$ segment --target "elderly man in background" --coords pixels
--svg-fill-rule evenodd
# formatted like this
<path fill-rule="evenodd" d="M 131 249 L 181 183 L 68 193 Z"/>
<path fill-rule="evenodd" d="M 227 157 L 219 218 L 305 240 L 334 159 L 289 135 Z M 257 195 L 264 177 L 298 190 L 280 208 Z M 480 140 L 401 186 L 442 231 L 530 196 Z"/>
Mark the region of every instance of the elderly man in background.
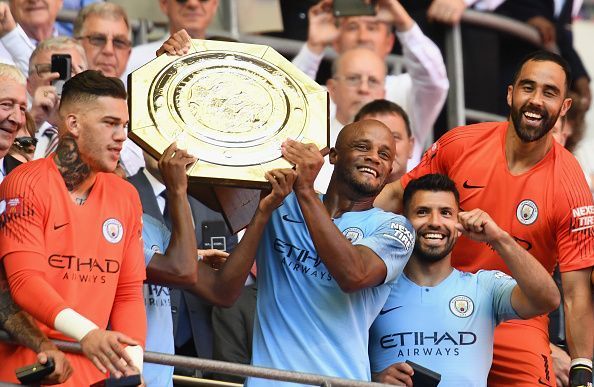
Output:
<path fill-rule="evenodd" d="M 58 13 L 62 6 L 62 0 L 10 0 L 9 3 L 0 2 L 0 44 L 0 61 L 17 66 L 25 76 L 29 73 L 29 58 L 38 43 L 48 38 L 57 36 L 56 21 Z"/>
<path fill-rule="evenodd" d="M 386 75 L 377 89 L 385 93 L 385 98 L 402 106 L 411 118 L 411 125 L 416 141 L 414 153 L 409 166 L 411 168 L 417 164 L 425 147 L 432 137 L 432 127 L 444 103 L 449 85 L 442 56 L 438 48 L 421 30 L 397 0 L 379 0 L 377 16 L 353 16 L 336 19 L 332 12 L 332 0 L 323 0 L 309 10 L 309 23 L 308 40 L 294 59 L 293 63 L 311 77 L 315 78 L 326 47 L 333 47 L 340 55 L 353 48 L 368 48 L 384 61 L 392 49 L 395 39 L 391 28 L 395 28 L 396 36 L 403 47 L 404 64 L 407 74 Z M 331 121 L 335 116 L 342 125 L 352 122 L 353 117 L 340 117 L 331 105 Z M 352 114 L 359 108 L 371 100 L 365 100 Z M 333 97 L 333 103 L 339 104 Z M 362 79 L 357 82 L 361 84 Z"/>
<path fill-rule="evenodd" d="M 58 141 L 58 132 L 57 128 L 59 121 L 58 108 L 60 100 L 60 94 L 52 82 L 58 78 L 59 74 L 51 72 L 51 59 L 54 54 L 66 54 L 71 56 L 71 75 L 73 76 L 87 69 L 87 60 L 84 50 L 74 39 L 67 37 L 56 37 L 42 41 L 35 49 L 31 55 L 29 76 L 27 82 L 27 90 L 32 100 L 30 112 L 35 122 L 38 131 L 36 135 L 38 142 L 34 155 L 35 159 L 47 156 L 56 149 Z"/>

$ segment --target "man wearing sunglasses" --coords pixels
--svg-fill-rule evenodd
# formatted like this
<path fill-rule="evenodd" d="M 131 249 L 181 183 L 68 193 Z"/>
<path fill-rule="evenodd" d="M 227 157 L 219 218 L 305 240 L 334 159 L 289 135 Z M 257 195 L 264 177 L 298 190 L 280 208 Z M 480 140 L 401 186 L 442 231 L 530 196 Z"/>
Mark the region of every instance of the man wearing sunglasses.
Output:
<path fill-rule="evenodd" d="M 79 13 L 74 23 L 73 36 L 80 42 L 86 53 L 90 69 L 101 71 L 104 75 L 114 77 L 122 77 L 126 68 L 131 51 L 130 28 L 128 17 L 125 11 L 120 5 L 112 3 L 95 3 L 83 8 Z"/>

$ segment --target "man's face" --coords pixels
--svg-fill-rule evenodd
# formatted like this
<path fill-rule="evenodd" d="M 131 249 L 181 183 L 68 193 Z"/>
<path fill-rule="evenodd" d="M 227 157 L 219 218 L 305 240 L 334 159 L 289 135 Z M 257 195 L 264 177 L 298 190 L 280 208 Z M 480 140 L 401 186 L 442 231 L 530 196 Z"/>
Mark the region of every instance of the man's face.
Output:
<path fill-rule="evenodd" d="M 0 88 L 0 158 L 3 158 L 11 147 L 19 129 L 25 125 L 25 114 L 27 107 L 26 90 L 25 86 L 18 83 L 10 78 L 0 77 L 0 81 L 2 85 Z"/>
<path fill-rule="evenodd" d="M 48 77 L 51 73 L 51 58 L 53 54 L 69 54 L 71 57 L 71 77 L 83 71 L 87 70 L 87 64 L 86 60 L 76 48 L 72 47 L 67 47 L 67 48 L 51 50 L 45 50 L 40 52 L 30 61 L 29 70 L 29 77 L 27 81 L 27 89 L 32 97 L 39 86 L 44 86 L 52 84 Z"/>
<path fill-rule="evenodd" d="M 53 26 L 56 20 L 57 15 L 62 6 L 63 0 L 10 0 L 10 7 L 16 21 L 27 31 L 33 28 L 44 26 Z"/>
<path fill-rule="evenodd" d="M 332 148 L 330 155 L 330 161 L 334 166 L 334 171 L 340 180 L 347 183 L 353 190 L 364 196 L 375 196 L 380 192 L 391 172 L 392 164 L 395 152 L 395 145 L 390 131 L 381 122 L 374 120 L 363 120 L 352 125 L 357 125 L 357 129 L 342 129 L 348 131 L 336 148 Z"/>
<path fill-rule="evenodd" d="M 416 235 L 415 246 L 413 252 L 413 256 L 422 262 L 429 263 L 437 262 L 447 256 L 452 250 L 459 235 L 459 233 L 455 227 L 457 223 L 458 207 L 453 193 L 449 192 L 443 192 L 421 191 L 414 192 L 405 215 L 410 221 L 416 231 Z"/>
<path fill-rule="evenodd" d="M 350 49 L 361 47 L 374 51 L 383 60 L 391 52 L 394 42 L 394 35 L 391 31 L 389 25 L 372 16 L 352 16 L 339 19 L 339 35 L 334 45 L 335 50 L 340 54 Z"/>
<path fill-rule="evenodd" d="M 331 99 L 336 105 L 337 110 L 336 115 L 340 122 L 344 124 L 350 123 L 362 106 L 374 100 L 384 98 L 385 94 L 385 89 L 384 85 L 386 73 L 384 61 L 372 52 L 366 49 L 355 49 L 344 53 L 340 62 L 336 73 L 332 79 L 328 80 L 327 84 Z"/>
<path fill-rule="evenodd" d="M 76 140 L 82 160 L 89 165 L 92 171 L 99 172 L 113 172 L 116 168 L 122 147 L 126 137 L 126 127 L 129 119 L 127 105 L 124 99 L 103 96 L 87 104 L 82 108 L 78 108 L 77 113 L 71 113 L 76 117 L 77 133 Z M 70 121 L 66 118 L 67 126 Z"/>
<path fill-rule="evenodd" d="M 548 133 L 553 127 L 559 116 L 564 116 L 571 105 L 571 99 L 566 97 L 565 75 L 562 68 L 557 63 L 546 61 L 529 61 L 524 64 L 514 85 L 508 87 L 507 101 L 510 106 L 510 117 L 516 133 L 523 142 L 530 142 L 537 141 Z"/>
<path fill-rule="evenodd" d="M 181 29 L 185 29 L 192 38 L 199 38 L 204 39 L 206 31 L 212 20 L 216 12 L 218 4 L 218 0 L 160 0 L 160 7 L 163 13 L 168 17 L 170 25 L 170 32 L 173 33 Z"/>
<path fill-rule="evenodd" d="M 115 19 L 111 18 L 106 18 L 96 14 L 88 17 L 84 22 L 79 40 L 85 51 L 90 69 L 101 71 L 105 76 L 114 77 L 121 77 L 126 68 L 131 51 L 131 43 L 129 37 L 129 31 L 124 19 L 120 18 Z"/>
<path fill-rule="evenodd" d="M 367 119 L 375 119 L 385 124 L 390 130 L 393 136 L 395 143 L 395 147 L 396 153 L 389 181 L 394 181 L 398 179 L 406 173 L 408 160 L 412 157 L 412 155 L 414 144 L 414 138 L 408 135 L 404 119 L 400 115 L 393 113 L 387 113 L 385 114 L 381 114 L 365 116 L 362 118 Z"/>

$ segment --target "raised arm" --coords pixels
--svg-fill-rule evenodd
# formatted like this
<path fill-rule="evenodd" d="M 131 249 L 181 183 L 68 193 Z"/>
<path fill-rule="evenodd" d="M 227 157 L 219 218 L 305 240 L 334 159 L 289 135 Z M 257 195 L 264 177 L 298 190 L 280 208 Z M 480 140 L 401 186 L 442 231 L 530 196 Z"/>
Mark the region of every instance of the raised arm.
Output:
<path fill-rule="evenodd" d="M 353 245 L 334 224 L 313 186 L 314 181 L 324 161 L 322 155 L 314 144 L 304 144 L 288 139 L 283 145 L 283 156 L 289 161 L 295 164 L 297 179 L 294 185 L 294 189 L 306 224 L 318 254 L 342 290 L 346 292 L 352 292 L 378 285 L 384 282 L 388 273 L 388 269 L 385 262 L 369 247 L 361 245 Z"/>
<path fill-rule="evenodd" d="M 459 223 L 457 227 L 464 235 L 476 241 L 488 243 L 498 254 L 504 260 L 517 284 L 512 292 L 511 303 L 513 308 L 519 316 L 525 319 L 544 314 L 554 310 L 560 304 L 560 295 L 557 287 L 551 275 L 546 270 L 529 252 L 524 249 L 506 232 L 497 225 L 486 212 L 479 209 L 459 213 Z"/>
<path fill-rule="evenodd" d="M 163 153 L 159 161 L 159 169 L 167 190 L 167 204 L 171 220 L 171 235 L 169 243 L 164 254 L 158 253 L 154 254 L 147 266 L 147 282 L 166 286 L 183 287 L 192 285 L 196 279 L 197 271 L 197 246 L 190 206 L 187 196 L 187 179 L 186 170 L 187 166 L 195 162 L 196 158 L 190 155 L 184 150 L 178 149 L 176 143 L 172 143 Z"/>
<path fill-rule="evenodd" d="M 404 189 L 399 179 L 391 183 L 385 185 L 385 186 L 380 193 L 376 198 L 374 202 L 374 206 L 382 209 L 385 211 L 396 213 L 402 213 L 403 206 L 402 201 Z"/>
<path fill-rule="evenodd" d="M 265 177 L 272 184 L 272 191 L 262 198 L 256 211 L 243 237 L 230 254 L 222 268 L 217 270 L 201 261 L 198 264 L 198 271 L 196 281 L 189 290 L 214 304 L 227 307 L 233 304 L 240 295 L 253 263 L 261 237 L 273 211 L 282 204 L 283 199 L 291 192 L 296 175 L 292 169 L 277 169 L 265 173 Z"/>

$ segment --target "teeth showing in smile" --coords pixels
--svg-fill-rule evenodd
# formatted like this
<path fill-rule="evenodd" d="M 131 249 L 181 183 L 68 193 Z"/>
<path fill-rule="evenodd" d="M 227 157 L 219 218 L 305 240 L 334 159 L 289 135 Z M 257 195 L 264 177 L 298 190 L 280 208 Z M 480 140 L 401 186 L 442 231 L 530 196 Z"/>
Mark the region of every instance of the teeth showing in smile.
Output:
<path fill-rule="evenodd" d="M 534 119 L 540 119 L 542 118 L 540 114 L 531 112 L 525 112 L 524 114 L 527 118 Z"/>
<path fill-rule="evenodd" d="M 370 168 L 365 167 L 362 167 L 358 168 L 360 171 L 365 172 L 371 174 L 375 177 L 377 177 L 377 172 Z"/>
<path fill-rule="evenodd" d="M 444 238 L 445 237 L 441 234 L 433 233 L 427 233 L 429 234 L 425 234 L 424 237 L 426 239 L 435 239 L 440 240 Z"/>

